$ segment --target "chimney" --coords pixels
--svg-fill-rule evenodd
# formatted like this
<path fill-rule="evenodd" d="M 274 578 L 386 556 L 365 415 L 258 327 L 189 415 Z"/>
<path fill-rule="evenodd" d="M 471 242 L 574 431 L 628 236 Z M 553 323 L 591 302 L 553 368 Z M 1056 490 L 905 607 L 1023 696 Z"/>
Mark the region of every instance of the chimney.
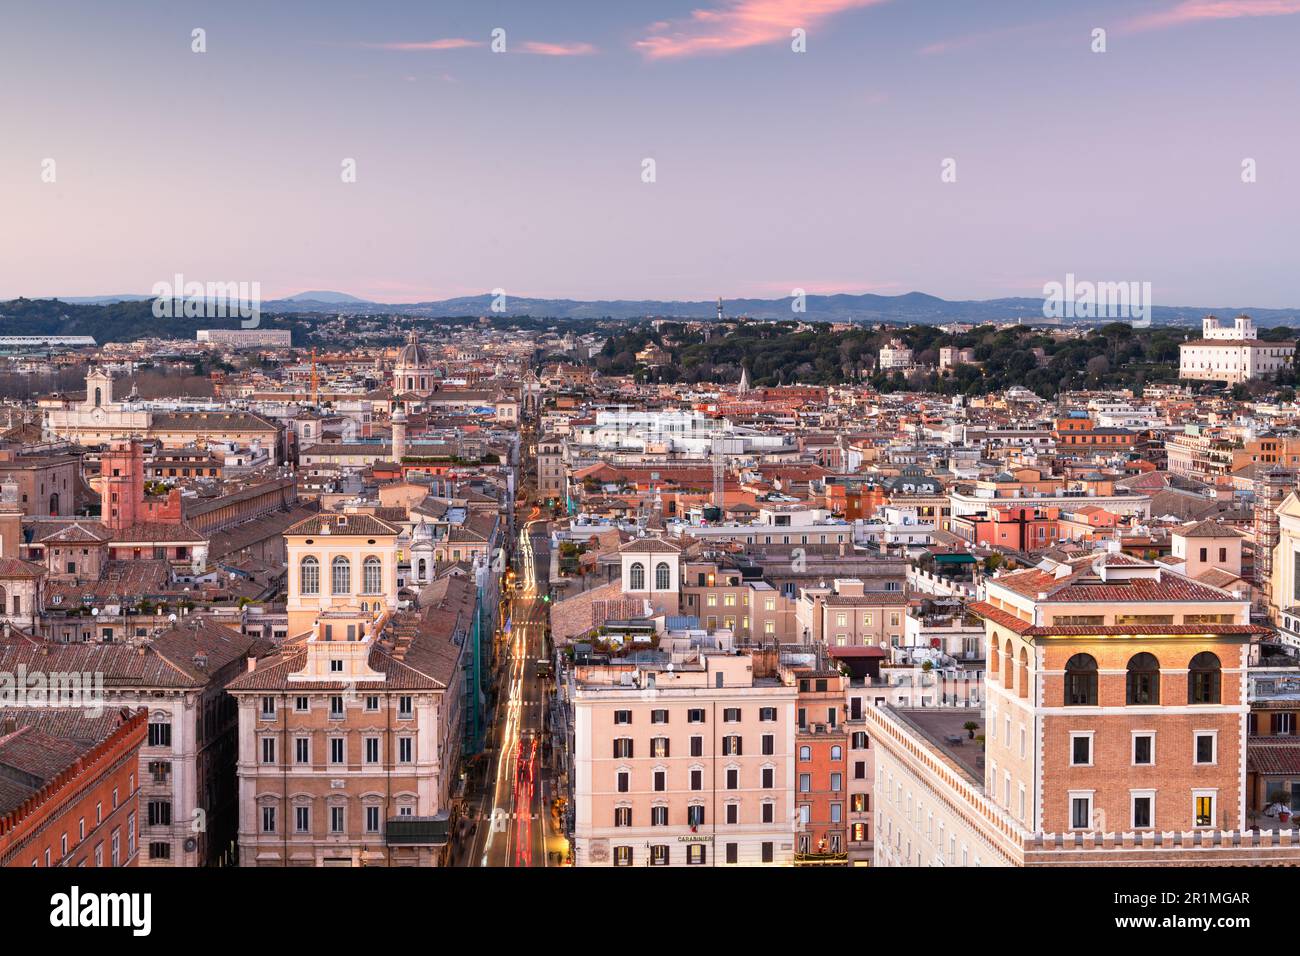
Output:
<path fill-rule="evenodd" d="M 251 673 L 255 671 L 257 666 L 257 659 L 253 656 L 249 656 L 247 659 L 247 672 Z"/>

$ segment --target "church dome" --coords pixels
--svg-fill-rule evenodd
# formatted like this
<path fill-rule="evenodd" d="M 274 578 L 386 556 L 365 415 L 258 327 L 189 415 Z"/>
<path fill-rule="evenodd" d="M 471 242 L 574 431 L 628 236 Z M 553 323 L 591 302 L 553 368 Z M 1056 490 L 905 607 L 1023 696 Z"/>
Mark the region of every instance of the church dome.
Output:
<path fill-rule="evenodd" d="M 417 333 L 413 331 L 409 335 L 407 344 L 403 346 L 398 355 L 396 365 L 401 368 L 428 368 L 433 364 L 431 354 L 419 343 Z"/>

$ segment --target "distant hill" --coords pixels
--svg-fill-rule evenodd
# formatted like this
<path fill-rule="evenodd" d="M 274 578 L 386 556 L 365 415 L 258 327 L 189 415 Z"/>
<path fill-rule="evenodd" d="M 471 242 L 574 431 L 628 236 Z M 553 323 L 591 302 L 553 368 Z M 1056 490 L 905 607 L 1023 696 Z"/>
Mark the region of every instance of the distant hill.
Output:
<path fill-rule="evenodd" d="M 668 300 L 573 300 L 506 296 L 501 303 L 491 294 L 422 302 L 393 304 L 374 303 L 337 291 L 311 290 L 286 298 L 263 302 L 263 323 L 275 327 L 269 317 L 295 315 L 308 319 L 317 314 L 395 315 L 416 318 L 458 318 L 497 315 L 552 320 L 625 320 L 666 317 L 708 320 L 717 316 L 717 301 Z M 1026 324 L 1044 324 L 1042 299 L 1015 297 L 986 300 L 947 300 L 916 291 L 901 295 L 858 294 L 808 295 L 800 312 L 794 312 L 791 299 L 724 299 L 724 317 L 733 319 L 742 316 L 763 320 L 796 319 L 816 322 L 887 323 L 901 326 L 1022 321 Z M 212 320 L 168 320 L 170 328 L 163 330 L 149 313 L 150 296 L 125 295 L 0 302 L 0 334 L 91 334 L 99 341 L 128 340 L 167 331 L 187 337 L 196 328 L 237 327 L 235 323 Z M 1250 314 L 1261 328 L 1279 325 L 1300 326 L 1300 309 L 1268 309 L 1238 306 L 1155 306 L 1152 314 L 1157 325 L 1198 326 L 1203 317 L 1211 313 L 1226 317 L 1242 313 Z M 280 328 L 295 324 L 287 318 Z"/>
<path fill-rule="evenodd" d="M 791 299 L 723 299 L 724 317 L 744 316 L 756 319 L 796 319 L 837 322 L 885 322 L 903 325 L 1020 320 L 1038 323 L 1044 322 L 1042 298 L 1012 297 L 987 300 L 947 300 L 917 291 L 895 296 L 872 294 L 809 295 L 803 300 L 803 312 L 793 312 Z M 505 296 L 499 312 L 492 308 L 498 302 L 492 294 L 412 303 L 384 304 L 353 300 L 347 310 L 367 314 L 390 314 L 429 318 L 483 315 L 529 316 L 559 319 L 636 319 L 648 317 L 716 318 L 717 301 L 649 300 L 595 300 L 553 299 Z M 1259 325 L 1300 324 L 1300 309 L 1270 309 L 1236 306 L 1155 306 L 1152 319 L 1159 324 L 1198 324 L 1206 314 L 1231 315 L 1250 313 Z M 299 297 L 265 303 L 264 308 L 275 312 L 276 308 L 312 311 L 315 303 L 305 300 L 308 292 Z M 330 303 L 322 311 L 338 312 L 338 303 Z"/>
<path fill-rule="evenodd" d="M 332 304 L 347 303 L 366 304 L 367 301 L 342 292 L 313 290 L 304 292 L 279 301 L 298 303 L 309 302 L 316 302 Z"/>

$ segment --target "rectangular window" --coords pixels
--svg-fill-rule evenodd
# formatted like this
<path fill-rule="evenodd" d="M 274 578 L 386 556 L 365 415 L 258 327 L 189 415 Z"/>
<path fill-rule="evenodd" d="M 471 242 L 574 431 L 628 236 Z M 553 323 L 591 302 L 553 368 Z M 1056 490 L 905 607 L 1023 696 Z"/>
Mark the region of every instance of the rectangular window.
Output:
<path fill-rule="evenodd" d="M 380 744 L 379 738 L 375 737 L 367 737 L 365 740 L 365 762 L 372 764 L 379 762 Z"/>
<path fill-rule="evenodd" d="M 1154 735 L 1147 733 L 1133 734 L 1133 765 L 1152 765 L 1154 761 Z"/>
<path fill-rule="evenodd" d="M 330 738 L 330 764 L 342 764 L 345 760 L 345 741 L 341 738 Z"/>
<path fill-rule="evenodd" d="M 687 844 L 687 861 L 688 865 L 704 865 L 706 862 L 706 847 L 701 844 Z"/>
<path fill-rule="evenodd" d="M 1215 794 L 1207 791 L 1194 791 L 1194 809 L 1195 827 L 1208 827 L 1214 825 L 1215 817 Z"/>
<path fill-rule="evenodd" d="M 688 723 L 701 723 L 705 722 L 705 709 L 690 709 L 688 712 Z"/>
<path fill-rule="evenodd" d="M 1092 799 L 1091 795 L 1071 795 L 1070 802 L 1071 811 L 1070 824 L 1071 829 L 1089 829 L 1091 822 L 1091 809 Z"/>
<path fill-rule="evenodd" d="M 616 725 L 623 724 L 632 724 L 632 710 L 616 710 L 614 717 L 614 722 Z"/>
<path fill-rule="evenodd" d="M 261 740 L 262 746 L 262 758 L 261 762 L 264 764 L 275 764 L 275 745 L 276 741 L 274 737 L 266 737 Z"/>
<path fill-rule="evenodd" d="M 651 711 L 651 724 L 664 724 L 668 723 L 668 710 L 664 709 L 657 709 Z"/>
<path fill-rule="evenodd" d="M 1208 732 L 1203 733 L 1198 732 L 1195 737 L 1195 763 L 1199 765 L 1207 765 L 1216 763 L 1216 734 Z"/>
<path fill-rule="evenodd" d="M 409 763 L 413 762 L 413 738 L 409 737 L 400 737 L 398 740 L 398 761 L 401 763 Z"/>
<path fill-rule="evenodd" d="M 413 715 L 413 697 L 409 695 L 399 697 L 398 719 L 410 719 Z"/>
<path fill-rule="evenodd" d="M 295 739 L 295 762 L 299 764 L 307 764 L 310 760 L 310 739 L 306 737 L 299 737 Z"/>
<path fill-rule="evenodd" d="M 1092 733 L 1071 733 L 1071 764 L 1075 766 L 1092 766 Z"/>
<path fill-rule="evenodd" d="M 330 807 L 330 832 L 335 833 L 344 833 L 344 807 Z"/>
<path fill-rule="evenodd" d="M 295 808 L 295 830 L 299 833 L 308 833 L 310 830 L 310 808 L 305 806 L 300 806 Z"/>
<path fill-rule="evenodd" d="M 1132 828 L 1149 828 L 1153 826 L 1153 815 L 1154 794 L 1150 792 L 1133 793 L 1132 800 Z"/>

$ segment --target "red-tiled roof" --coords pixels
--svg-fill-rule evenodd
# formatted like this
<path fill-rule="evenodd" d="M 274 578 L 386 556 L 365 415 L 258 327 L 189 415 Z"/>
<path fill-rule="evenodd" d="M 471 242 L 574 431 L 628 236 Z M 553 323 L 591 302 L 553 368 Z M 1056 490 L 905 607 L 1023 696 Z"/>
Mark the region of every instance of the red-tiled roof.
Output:
<path fill-rule="evenodd" d="M 1270 774 L 1300 774 L 1300 745 L 1281 745 L 1269 743 L 1256 743 L 1256 738 L 1250 738 L 1248 742 L 1247 755 L 1247 766 L 1249 770 L 1259 773 Z"/>
<path fill-rule="evenodd" d="M 1018 634 L 1023 634 L 1033 627 L 1032 623 L 994 606 L 986 602 L 973 602 L 967 605 L 967 610 L 974 614 L 1007 628 Z"/>

